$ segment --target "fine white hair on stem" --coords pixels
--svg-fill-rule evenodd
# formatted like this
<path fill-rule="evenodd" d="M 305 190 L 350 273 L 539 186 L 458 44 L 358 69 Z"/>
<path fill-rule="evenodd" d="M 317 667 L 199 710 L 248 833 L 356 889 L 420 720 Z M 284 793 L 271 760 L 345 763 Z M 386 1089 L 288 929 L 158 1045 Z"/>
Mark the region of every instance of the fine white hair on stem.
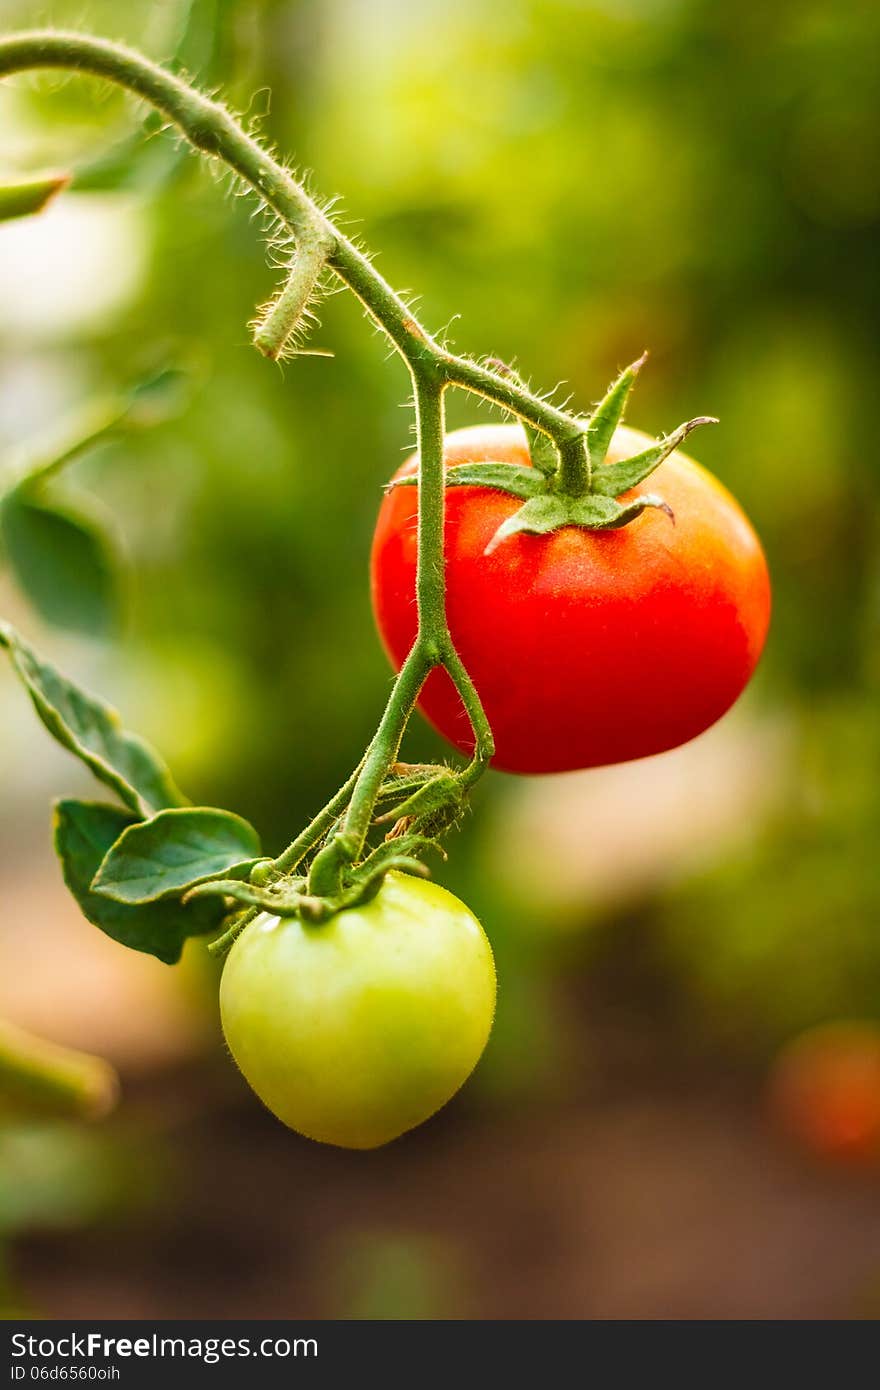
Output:
<path fill-rule="evenodd" d="M 288 276 L 278 293 L 263 307 L 252 324 L 253 340 L 260 352 L 274 361 L 284 360 L 294 355 L 309 329 L 318 323 L 315 306 L 320 296 L 322 273 L 326 264 L 327 248 L 320 238 L 309 239 L 301 238 L 290 259 Z"/>

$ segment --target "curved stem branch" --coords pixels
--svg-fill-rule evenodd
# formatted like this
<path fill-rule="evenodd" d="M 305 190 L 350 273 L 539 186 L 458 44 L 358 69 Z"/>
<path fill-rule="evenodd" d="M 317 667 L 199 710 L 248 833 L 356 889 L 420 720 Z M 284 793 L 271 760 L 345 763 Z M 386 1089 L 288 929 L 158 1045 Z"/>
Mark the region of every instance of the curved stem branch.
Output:
<path fill-rule="evenodd" d="M 341 835 L 347 839 L 352 861 L 359 856 L 368 832 L 377 796 L 387 772 L 397 759 L 403 734 L 427 674 L 436 662 L 417 640 L 397 677 L 377 731 L 368 750 L 341 828 Z"/>
<path fill-rule="evenodd" d="M 531 392 L 520 383 L 443 349 L 355 244 L 343 235 L 286 169 L 265 150 L 222 105 L 199 92 L 189 84 L 126 46 L 73 32 L 48 30 L 17 33 L 0 39 L 0 76 L 41 68 L 66 69 L 108 79 L 148 101 L 177 126 L 196 149 L 229 165 L 279 217 L 294 235 L 312 243 L 317 236 L 327 251 L 327 264 L 352 291 L 414 370 L 422 367 L 521 416 L 559 442 L 583 432 L 583 422 Z"/>
<path fill-rule="evenodd" d="M 314 864 L 309 890 L 317 895 L 325 891 L 321 879 L 326 862 L 332 881 L 346 859 L 350 862 L 360 856 L 370 825 L 379 791 L 388 770 L 396 760 L 405 728 L 422 686 L 431 668 L 442 663 L 451 645 L 446 621 L 445 602 L 444 520 L 445 514 L 443 381 L 424 364 L 412 371 L 418 436 L 419 474 L 418 548 L 416 588 L 418 612 L 418 637 L 396 680 L 379 727 L 361 768 L 341 830 L 340 852 Z"/>
<path fill-rule="evenodd" d="M 473 729 L 475 740 L 474 754 L 471 762 L 461 776 L 462 785 L 467 788 L 475 782 L 490 763 L 495 751 L 494 735 L 474 685 L 450 638 L 446 645 L 443 662 L 459 693 Z"/>
<path fill-rule="evenodd" d="M 292 261 L 287 280 L 279 293 L 262 312 L 255 325 L 253 340 L 257 349 L 272 360 L 278 360 L 284 357 L 289 344 L 296 334 L 307 314 L 309 303 L 315 294 L 328 249 L 321 235 L 301 236 Z"/>
<path fill-rule="evenodd" d="M 444 353 L 442 362 L 445 379 L 448 383 L 465 389 L 509 410 L 548 435 L 558 444 L 577 438 L 584 432 L 584 421 L 552 405 L 549 401 L 531 392 L 515 377 L 497 372 L 481 364 L 459 356 Z"/>

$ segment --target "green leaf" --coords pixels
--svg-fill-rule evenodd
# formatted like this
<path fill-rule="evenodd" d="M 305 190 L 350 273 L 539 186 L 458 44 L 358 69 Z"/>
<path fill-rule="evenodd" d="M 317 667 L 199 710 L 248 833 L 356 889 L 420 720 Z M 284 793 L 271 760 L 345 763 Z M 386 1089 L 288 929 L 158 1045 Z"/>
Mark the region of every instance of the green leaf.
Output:
<path fill-rule="evenodd" d="M 98 779 L 113 790 L 138 817 L 150 816 L 157 810 L 183 804 L 183 798 L 176 786 L 166 765 L 146 742 L 123 729 L 117 712 L 98 697 L 88 694 L 40 657 L 8 624 L 0 623 L 0 647 L 8 649 L 14 670 L 25 686 L 42 722 L 55 739 L 87 765 Z"/>
<path fill-rule="evenodd" d="M 261 853 L 259 836 L 248 822 L 233 813 L 214 808 L 172 808 L 160 812 L 150 819 L 128 826 L 108 852 L 92 881 L 92 890 L 102 897 L 126 904 L 145 904 L 182 893 L 198 884 L 222 874 L 236 878 L 245 878 Z"/>
<path fill-rule="evenodd" d="M 47 439 L 30 444 L 24 466 L 20 469 L 16 488 L 31 500 L 41 500 L 43 495 L 39 489 L 71 463 L 102 443 L 123 437 L 128 432 L 152 428 L 180 413 L 188 401 L 193 378 L 192 373 L 178 368 L 167 368 L 136 383 L 126 390 L 90 400 L 58 428 L 54 428 Z"/>
<path fill-rule="evenodd" d="M 73 175 L 73 189 L 78 192 L 106 192 L 129 191 L 145 194 L 157 193 L 172 180 L 185 157 L 183 149 L 167 138 L 157 140 L 144 137 L 158 134 L 165 122 L 158 112 L 151 112 L 138 129 L 77 166 Z"/>
<path fill-rule="evenodd" d="M 592 474 L 592 491 L 598 495 L 616 497 L 633 487 L 654 471 L 680 445 L 690 432 L 701 425 L 719 423 L 715 417 L 699 417 L 683 424 L 671 434 L 640 453 L 622 461 L 598 469 Z"/>
<path fill-rule="evenodd" d="M 445 483 L 447 487 L 460 486 L 479 486 L 507 492 L 523 498 L 533 497 L 544 491 L 546 485 L 542 476 L 536 469 L 525 466 L 492 461 L 480 461 L 472 463 L 452 466 L 445 471 Z M 417 486 L 418 478 L 414 475 L 394 480 L 389 486 L 389 490 L 402 486 Z"/>
<path fill-rule="evenodd" d="M 6 221 L 41 212 L 51 201 L 70 181 L 69 174 L 48 174 L 7 184 L 0 185 L 0 222 Z"/>
<path fill-rule="evenodd" d="M 68 508 L 53 507 L 30 496 L 19 486 L 0 502 L 0 530 L 6 555 L 18 582 L 40 615 L 57 626 L 104 637 L 118 625 L 119 605 L 118 566 L 107 538 L 91 519 Z"/>
<path fill-rule="evenodd" d="M 587 427 L 587 441 L 592 467 L 597 468 L 603 463 L 616 428 L 622 418 L 627 399 L 638 374 L 648 355 L 644 354 L 639 359 L 625 368 L 590 415 Z"/>
<path fill-rule="evenodd" d="M 110 805 L 63 799 L 56 804 L 54 816 L 54 844 L 61 861 L 65 882 L 87 920 L 118 942 L 133 949 L 154 955 L 167 964 L 179 961 L 185 938 L 217 930 L 225 914 L 222 903 L 208 902 L 184 906 L 178 902 L 166 901 L 140 906 L 122 905 L 92 892 L 90 884 L 105 856 L 119 836 L 136 823 L 131 813 Z"/>

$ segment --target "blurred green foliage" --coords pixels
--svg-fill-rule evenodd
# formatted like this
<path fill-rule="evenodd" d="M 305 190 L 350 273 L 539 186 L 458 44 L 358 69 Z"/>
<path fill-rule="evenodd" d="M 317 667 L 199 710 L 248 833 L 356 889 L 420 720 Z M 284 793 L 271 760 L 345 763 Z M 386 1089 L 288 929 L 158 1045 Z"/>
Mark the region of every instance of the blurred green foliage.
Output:
<path fill-rule="evenodd" d="M 342 224 L 361 233 L 393 284 L 414 289 L 429 327 L 447 325 L 459 348 L 512 360 L 541 388 L 562 380 L 585 409 L 622 363 L 652 349 L 629 414 L 647 430 L 706 411 L 723 420 L 697 451 L 741 499 L 767 543 L 777 603 L 769 648 L 746 714 L 780 719 L 791 737 L 782 801 L 744 846 L 698 874 L 668 875 L 639 915 L 675 1007 L 701 1047 L 712 1041 L 751 1057 L 794 1029 L 827 1016 L 880 1013 L 880 886 L 877 867 L 880 574 L 876 451 L 871 429 L 880 347 L 876 242 L 880 212 L 880 8 L 854 0 L 834 6 L 807 0 L 719 5 L 713 0 L 526 0 L 361 4 L 353 0 L 178 0 L 120 7 L 109 0 L 5 0 L 7 27 L 51 20 L 127 38 L 158 58 L 172 57 L 229 99 L 328 196 L 342 192 Z M 203 384 L 181 418 L 100 452 L 78 475 L 113 508 L 132 561 L 133 603 L 116 670 L 126 717 L 166 751 L 195 800 L 239 809 L 278 848 L 344 778 L 374 727 L 390 678 L 373 630 L 366 579 L 369 539 L 382 484 L 410 444 L 405 375 L 347 295 L 328 299 L 313 344 L 333 349 L 334 360 L 305 356 L 274 370 L 249 347 L 245 324 L 274 287 L 251 207 L 165 133 L 143 132 L 144 111 L 99 84 L 54 77 L 3 86 L 0 109 L 21 173 L 46 163 L 73 169 L 79 199 L 100 216 L 124 199 L 146 240 L 145 272 L 123 308 L 81 325 L 9 326 L 0 306 L 0 397 L 28 381 L 27 408 L 0 411 L 8 442 L 39 425 L 43 411 L 130 380 L 172 359 L 200 363 Z M 560 1066 L 552 999 L 556 979 L 615 930 L 615 909 L 584 901 L 582 947 L 563 946 L 533 904 L 520 908 L 485 875 L 481 856 L 491 802 L 514 794 L 503 778 L 491 778 L 443 876 L 483 917 L 510 978 L 486 1080 L 537 1086 Z M 451 401 L 451 424 L 469 422 L 478 408 L 472 398 Z M 415 758 L 437 748 L 421 725 L 407 745 Z"/>
<path fill-rule="evenodd" d="M 354 1232 L 343 1255 L 332 1272 L 334 1283 L 338 1285 L 342 1316 L 359 1320 L 453 1318 L 461 1315 L 465 1301 L 466 1281 L 453 1250 L 443 1240 L 394 1236 L 381 1231 Z"/>

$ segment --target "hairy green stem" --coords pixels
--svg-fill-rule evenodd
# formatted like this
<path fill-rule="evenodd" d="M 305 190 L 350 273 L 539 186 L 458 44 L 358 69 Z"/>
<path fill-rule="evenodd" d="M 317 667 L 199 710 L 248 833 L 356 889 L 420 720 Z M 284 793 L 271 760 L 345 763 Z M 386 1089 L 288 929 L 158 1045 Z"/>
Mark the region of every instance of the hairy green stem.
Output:
<path fill-rule="evenodd" d="M 591 482 L 591 463 L 584 434 L 561 443 L 559 447 L 560 461 L 556 476 L 560 492 L 565 496 L 573 498 L 585 496 L 589 493 Z"/>
<path fill-rule="evenodd" d="M 414 371 L 415 403 L 418 446 L 418 486 L 419 490 L 417 572 L 416 586 L 419 640 L 423 652 L 434 662 L 441 660 L 444 645 L 448 638 L 445 607 L 444 521 L 445 517 L 443 383 L 421 366 Z"/>
<path fill-rule="evenodd" d="M 242 914 L 237 915 L 232 923 L 222 935 L 209 943 L 207 949 L 209 954 L 216 957 L 222 957 L 231 947 L 236 939 L 244 930 L 259 914 L 260 909 L 251 907 Z"/>
<path fill-rule="evenodd" d="M 341 829 L 341 834 L 349 840 L 356 857 L 362 848 L 368 831 L 376 799 L 387 772 L 396 760 L 405 728 L 428 672 L 436 662 L 431 658 L 418 639 L 400 670 L 378 728 L 368 750 Z"/>
<path fill-rule="evenodd" d="M 488 765 L 495 751 L 494 735 L 471 678 L 450 639 L 444 650 L 443 662 L 457 689 L 469 718 L 475 735 L 475 746 L 472 761 L 461 775 L 461 785 L 466 788 L 475 782 Z"/>
<path fill-rule="evenodd" d="M 441 358 L 441 366 L 448 383 L 472 392 L 495 404 L 501 405 L 547 434 L 558 444 L 577 438 L 584 432 L 584 421 L 554 406 L 544 398 L 529 391 L 516 376 L 494 370 L 474 361 L 444 352 Z"/>
<path fill-rule="evenodd" d="M 317 289 L 319 279 L 330 248 L 325 238 L 315 235 L 301 237 L 290 268 L 287 281 L 275 299 L 271 301 L 259 318 L 253 336 L 254 345 L 266 356 L 273 360 L 283 358 L 290 342 L 305 320 L 309 304 Z"/>
<path fill-rule="evenodd" d="M 0 76 L 41 68 L 67 69 L 111 80 L 153 104 L 180 129 L 194 147 L 206 155 L 218 157 L 237 173 L 287 225 L 295 237 L 320 234 L 328 247 L 327 265 L 347 284 L 411 366 L 428 365 L 452 384 L 473 392 L 516 413 L 561 443 L 583 430 L 583 422 L 527 390 L 521 383 L 446 351 L 424 329 L 402 298 L 397 295 L 357 246 L 343 235 L 291 175 L 218 103 L 205 96 L 184 81 L 126 46 L 73 32 L 48 30 L 17 33 L 0 40 Z"/>
<path fill-rule="evenodd" d="M 441 664 L 452 645 L 447 626 L 445 607 L 445 568 L 443 539 L 445 508 L 443 445 L 444 441 L 443 382 L 427 363 L 421 362 L 412 369 L 417 428 L 419 467 L 418 552 L 416 586 L 419 635 L 399 674 L 381 722 L 364 761 L 341 830 L 340 853 L 315 863 L 310 881 L 310 891 L 319 896 L 324 888 L 320 878 L 326 866 L 330 883 L 338 882 L 337 871 L 346 857 L 358 858 L 362 851 L 380 788 L 390 767 L 396 761 L 405 728 L 426 677 L 434 666 Z"/>

